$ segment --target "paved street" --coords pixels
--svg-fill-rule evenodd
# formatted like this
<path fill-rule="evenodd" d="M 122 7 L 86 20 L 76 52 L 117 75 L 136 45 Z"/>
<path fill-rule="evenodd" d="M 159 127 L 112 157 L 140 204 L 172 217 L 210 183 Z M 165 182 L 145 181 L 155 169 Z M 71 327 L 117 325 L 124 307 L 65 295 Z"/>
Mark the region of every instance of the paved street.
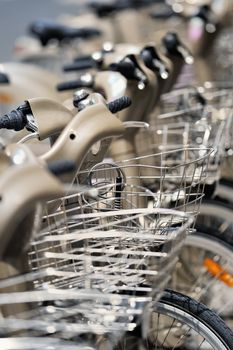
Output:
<path fill-rule="evenodd" d="M 15 40 L 18 37 L 25 34 L 28 23 L 38 18 L 44 18 L 48 19 L 55 18 L 63 13 L 74 14 L 78 13 L 79 6 L 84 1 L 76 0 L 0 0 L 0 46 L 1 44 L 0 53 L 0 62 L 8 60 L 11 58 L 12 47 Z"/>

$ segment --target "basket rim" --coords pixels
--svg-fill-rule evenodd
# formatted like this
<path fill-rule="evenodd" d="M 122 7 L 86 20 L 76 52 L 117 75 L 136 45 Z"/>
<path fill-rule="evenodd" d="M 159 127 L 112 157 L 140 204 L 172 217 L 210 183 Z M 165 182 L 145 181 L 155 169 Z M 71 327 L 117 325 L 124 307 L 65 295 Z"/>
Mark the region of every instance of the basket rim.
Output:
<path fill-rule="evenodd" d="M 137 163 L 132 165 L 127 165 L 127 162 L 132 162 L 133 160 L 137 161 L 141 159 L 145 159 L 150 157 L 154 157 L 172 154 L 180 152 L 189 152 L 193 151 L 202 152 L 206 152 L 203 156 L 199 156 L 197 159 L 193 160 L 185 161 L 177 165 L 169 166 L 155 166 L 157 165 L 151 166 L 151 167 L 159 169 L 164 169 L 168 170 L 169 169 L 173 169 L 181 167 L 203 161 L 209 158 L 211 154 L 215 153 L 215 148 L 213 147 L 204 147 L 200 148 L 196 147 L 184 147 L 175 149 L 172 150 L 164 151 L 156 153 L 148 154 L 144 156 L 139 156 L 129 159 L 114 163 L 117 165 L 121 166 L 125 164 L 125 165 L 130 166 L 140 166 L 144 164 L 139 164 Z M 146 165 L 147 168 L 150 165 Z"/>

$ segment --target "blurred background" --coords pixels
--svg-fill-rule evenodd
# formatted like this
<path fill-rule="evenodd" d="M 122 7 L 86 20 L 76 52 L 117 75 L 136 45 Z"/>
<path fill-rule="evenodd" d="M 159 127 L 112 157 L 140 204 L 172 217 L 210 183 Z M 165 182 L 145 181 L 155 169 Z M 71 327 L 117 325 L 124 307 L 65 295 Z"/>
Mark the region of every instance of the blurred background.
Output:
<path fill-rule="evenodd" d="M 0 57 L 0 61 L 6 61 L 12 57 L 13 44 L 18 37 L 19 36 L 25 34 L 28 24 L 36 19 L 41 18 L 54 19 L 61 15 L 61 13 L 65 12 L 69 14 L 79 14 L 83 6 L 84 1 L 80 0 L 17 0 L 0 0 L 0 40 L 1 44 Z"/>

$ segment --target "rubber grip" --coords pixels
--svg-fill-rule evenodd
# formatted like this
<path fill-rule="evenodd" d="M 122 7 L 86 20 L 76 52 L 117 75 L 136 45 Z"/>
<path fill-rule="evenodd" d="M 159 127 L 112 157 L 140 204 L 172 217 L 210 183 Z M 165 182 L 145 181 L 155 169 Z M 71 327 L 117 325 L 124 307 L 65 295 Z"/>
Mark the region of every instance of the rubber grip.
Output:
<path fill-rule="evenodd" d="M 23 130 L 27 123 L 27 122 L 26 118 L 22 112 L 23 111 L 18 110 L 14 110 L 9 113 L 5 115 L 0 118 L 0 128 L 3 129 L 9 129 L 17 131 Z"/>
<path fill-rule="evenodd" d="M 83 27 L 85 28 L 81 28 L 78 30 L 77 28 L 77 35 L 75 35 L 75 29 L 74 32 L 74 37 L 73 35 L 74 39 L 76 37 L 87 38 L 91 38 L 95 36 L 99 36 L 102 35 L 102 31 L 98 29 L 94 28 L 87 28 Z"/>
<path fill-rule="evenodd" d="M 56 176 L 64 174 L 71 172 L 73 172 L 75 169 L 75 162 L 74 162 L 70 160 L 57 160 L 59 161 L 50 162 L 47 166 L 48 170 L 54 175 Z"/>
<path fill-rule="evenodd" d="M 94 60 L 93 59 L 89 59 L 87 60 L 83 60 L 79 61 L 64 65 L 63 67 L 63 71 L 68 72 L 83 70 L 93 68 L 97 67 L 96 66 L 96 64 Z"/>
<path fill-rule="evenodd" d="M 77 62 L 82 62 L 88 60 L 92 60 L 92 55 L 90 54 L 86 55 L 81 55 L 73 59 L 75 60 L 72 61 Z"/>
<path fill-rule="evenodd" d="M 115 100 L 108 103 L 108 107 L 111 113 L 115 114 L 116 113 L 124 109 L 129 107 L 130 106 L 132 102 L 130 98 L 127 96 L 123 96 L 118 99 Z"/>
<path fill-rule="evenodd" d="M 64 91 L 77 89 L 82 88 L 92 87 L 92 82 L 86 82 L 82 80 L 74 80 L 70 81 L 67 81 L 59 83 L 56 87 L 57 91 Z"/>
<path fill-rule="evenodd" d="M 9 77 L 6 73 L 0 72 L 0 84 L 9 84 L 10 82 L 10 81 Z"/>
<path fill-rule="evenodd" d="M 157 19 L 167 19 L 172 17 L 176 17 L 180 15 L 176 13 L 171 9 L 168 9 L 168 10 L 157 12 L 151 12 L 150 15 L 151 18 L 156 20 Z"/>

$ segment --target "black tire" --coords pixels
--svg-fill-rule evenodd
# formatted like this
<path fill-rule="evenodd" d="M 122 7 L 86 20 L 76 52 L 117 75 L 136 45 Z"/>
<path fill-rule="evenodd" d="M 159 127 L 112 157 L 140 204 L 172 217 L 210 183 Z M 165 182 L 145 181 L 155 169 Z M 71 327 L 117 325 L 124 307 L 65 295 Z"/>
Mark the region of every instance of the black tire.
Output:
<path fill-rule="evenodd" d="M 211 230 L 206 230 L 206 227 L 199 227 L 200 232 L 196 232 L 189 236 L 187 238 L 183 248 L 180 254 L 180 260 L 175 271 L 174 272 L 170 286 L 174 289 L 190 296 L 205 303 L 208 307 L 212 308 L 226 320 L 227 319 L 232 317 L 233 311 L 231 303 L 227 305 L 231 288 L 210 274 L 206 274 L 203 269 L 205 258 L 215 259 L 215 256 L 224 269 L 225 266 L 233 266 L 233 245 L 229 244 L 225 236 L 220 235 L 213 235 Z M 219 295 L 215 287 L 222 291 L 222 296 L 219 300 Z M 204 279 L 201 278 L 202 275 Z"/>
<path fill-rule="evenodd" d="M 177 311 L 177 321 L 180 317 L 179 311 L 181 310 L 187 317 L 186 321 L 188 322 L 190 315 L 196 322 L 196 326 L 199 332 L 201 328 L 207 327 L 209 332 L 210 339 L 216 337 L 222 345 L 219 349 L 219 347 L 213 347 L 213 349 L 228 350 L 233 350 L 233 333 L 231 330 L 217 314 L 211 310 L 201 303 L 196 301 L 193 299 L 180 293 L 176 292 L 172 290 L 166 290 L 163 295 L 159 302 L 155 303 L 153 307 L 153 312 L 160 313 L 164 310 L 164 315 L 168 312 L 166 308 L 168 306 L 172 307 L 173 311 Z M 185 323 L 189 326 L 191 324 Z M 168 349 L 166 346 L 164 349 Z"/>
<path fill-rule="evenodd" d="M 195 227 L 197 231 L 206 233 L 220 239 L 226 243 L 233 246 L 233 205 L 223 202 L 219 200 L 204 200 L 202 205 L 209 205 L 214 207 L 213 211 L 211 215 L 204 215 L 201 211 L 197 218 Z M 232 214 L 232 218 L 231 222 L 228 222 L 226 229 L 222 232 L 219 231 L 219 227 L 226 221 L 220 214 L 222 210 Z"/>

